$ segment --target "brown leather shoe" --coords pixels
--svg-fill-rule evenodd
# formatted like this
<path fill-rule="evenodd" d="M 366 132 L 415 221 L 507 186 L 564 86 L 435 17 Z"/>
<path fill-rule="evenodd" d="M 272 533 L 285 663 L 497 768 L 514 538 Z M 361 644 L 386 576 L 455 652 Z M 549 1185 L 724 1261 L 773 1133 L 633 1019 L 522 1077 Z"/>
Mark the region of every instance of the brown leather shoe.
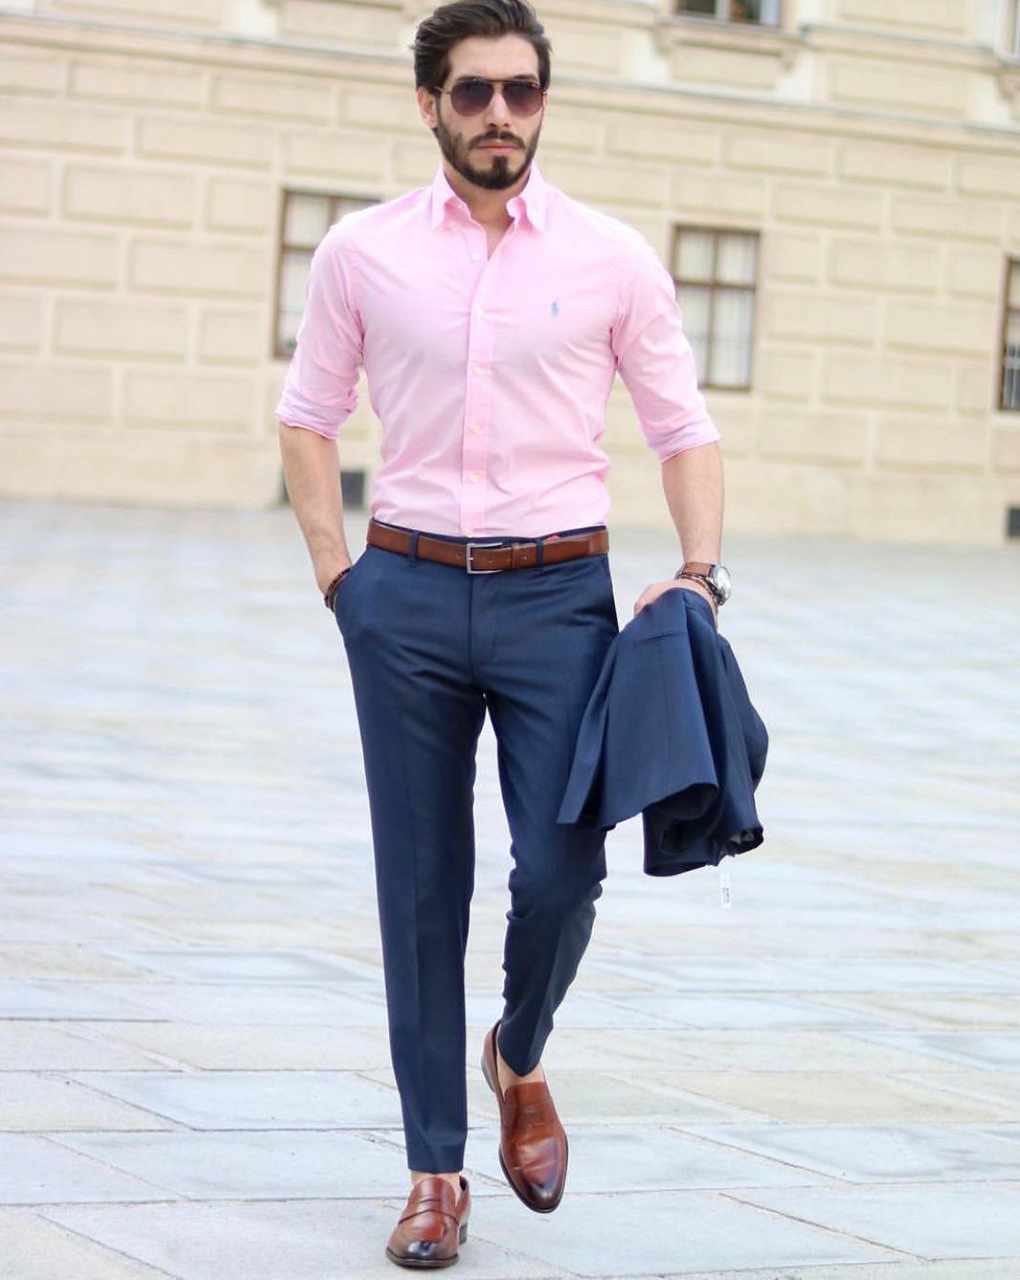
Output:
<path fill-rule="evenodd" d="M 552 1212 L 560 1202 L 565 1182 L 568 1153 L 567 1139 L 545 1080 L 530 1081 L 511 1085 L 503 1092 L 499 1086 L 496 1052 L 496 1040 L 501 1018 L 485 1037 L 481 1062 L 483 1073 L 499 1104 L 500 1128 L 499 1161 L 507 1181 L 524 1204 L 538 1212 Z"/>
<path fill-rule="evenodd" d="M 411 1189 L 406 1205 L 387 1243 L 385 1252 L 391 1260 L 401 1266 L 426 1268 L 448 1266 L 458 1260 L 458 1244 L 466 1240 L 471 1201 L 468 1179 L 460 1174 L 461 1191 L 459 1196 L 449 1181 L 440 1175 L 428 1175 L 417 1181 Z"/>

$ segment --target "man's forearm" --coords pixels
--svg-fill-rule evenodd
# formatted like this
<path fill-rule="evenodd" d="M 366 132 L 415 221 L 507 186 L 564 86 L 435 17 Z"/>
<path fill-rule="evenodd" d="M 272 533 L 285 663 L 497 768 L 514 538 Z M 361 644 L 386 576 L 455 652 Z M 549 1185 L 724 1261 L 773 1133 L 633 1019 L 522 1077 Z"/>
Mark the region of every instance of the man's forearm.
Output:
<path fill-rule="evenodd" d="M 685 449 L 661 463 L 662 483 L 668 506 L 679 536 L 683 559 L 716 563 L 720 561 L 724 500 L 723 465 L 718 441 Z"/>
<path fill-rule="evenodd" d="M 288 496 L 308 547 L 318 587 L 324 593 L 332 578 L 352 560 L 344 534 L 339 458 L 336 443 L 306 428 L 296 427 L 279 422 L 281 456 Z"/>

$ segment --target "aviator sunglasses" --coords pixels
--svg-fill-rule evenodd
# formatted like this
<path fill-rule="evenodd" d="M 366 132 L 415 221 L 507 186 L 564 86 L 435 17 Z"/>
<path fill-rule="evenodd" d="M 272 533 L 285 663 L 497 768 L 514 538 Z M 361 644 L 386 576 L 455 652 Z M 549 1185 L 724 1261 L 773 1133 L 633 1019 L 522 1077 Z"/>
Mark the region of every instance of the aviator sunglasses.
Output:
<path fill-rule="evenodd" d="M 494 85 L 501 85 L 504 98 L 510 111 L 515 115 L 524 117 L 533 115 L 541 108 L 544 92 L 540 84 L 533 80 L 521 79 L 493 80 L 477 77 L 468 77 L 457 82 L 450 91 L 437 86 L 430 86 L 439 93 L 449 93 L 452 105 L 457 114 L 464 116 L 477 115 L 489 105 L 494 93 Z"/>

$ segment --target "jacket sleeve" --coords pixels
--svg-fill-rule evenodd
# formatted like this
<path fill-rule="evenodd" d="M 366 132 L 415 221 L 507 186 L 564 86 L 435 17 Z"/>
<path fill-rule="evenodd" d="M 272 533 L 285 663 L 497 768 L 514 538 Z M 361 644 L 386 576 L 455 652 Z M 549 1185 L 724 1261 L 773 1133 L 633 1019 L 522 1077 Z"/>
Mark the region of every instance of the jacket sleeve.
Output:
<path fill-rule="evenodd" d="M 635 232 L 621 270 L 616 320 L 612 329 L 611 345 L 617 359 L 617 369 L 631 396 L 645 439 L 661 461 L 690 447 L 719 440 L 722 436 L 709 414 L 698 384 L 694 353 L 684 331 L 673 279 L 643 236 Z"/>
<path fill-rule="evenodd" d="M 363 328 L 356 309 L 350 258 L 341 233 L 339 222 L 329 229 L 314 251 L 305 288 L 305 305 L 281 396 L 274 413 L 288 425 L 307 428 L 331 440 L 358 404 L 357 386 L 363 347 Z"/>

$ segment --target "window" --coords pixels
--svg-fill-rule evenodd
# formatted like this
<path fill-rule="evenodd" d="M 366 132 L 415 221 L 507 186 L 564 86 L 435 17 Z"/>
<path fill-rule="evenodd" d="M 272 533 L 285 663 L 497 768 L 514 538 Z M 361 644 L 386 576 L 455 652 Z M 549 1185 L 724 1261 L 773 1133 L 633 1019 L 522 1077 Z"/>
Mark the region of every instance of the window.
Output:
<path fill-rule="evenodd" d="M 299 191 L 285 191 L 282 224 L 282 238 L 278 262 L 277 299 L 273 357 L 289 358 L 294 350 L 296 333 L 305 304 L 305 290 L 311 258 L 314 250 L 331 226 L 350 210 L 366 207 L 375 201 Z"/>
<path fill-rule="evenodd" d="M 779 26 L 781 0 L 675 0 L 675 13 L 685 16 L 702 17 L 719 21 L 746 23 L 768 26 Z"/>
<path fill-rule="evenodd" d="M 1006 12 L 1003 51 L 1007 57 L 1020 58 L 1020 0 L 1011 0 L 1004 6 Z"/>
<path fill-rule="evenodd" d="M 1015 411 L 1020 410 L 1020 259 L 1008 259 L 1007 266 L 1003 328 L 1002 371 L 1000 408 Z"/>
<path fill-rule="evenodd" d="M 728 389 L 750 390 L 754 314 L 759 240 L 758 233 L 699 227 L 677 227 L 672 254 L 672 273 L 683 318 L 684 330 L 694 350 L 701 386 Z"/>

